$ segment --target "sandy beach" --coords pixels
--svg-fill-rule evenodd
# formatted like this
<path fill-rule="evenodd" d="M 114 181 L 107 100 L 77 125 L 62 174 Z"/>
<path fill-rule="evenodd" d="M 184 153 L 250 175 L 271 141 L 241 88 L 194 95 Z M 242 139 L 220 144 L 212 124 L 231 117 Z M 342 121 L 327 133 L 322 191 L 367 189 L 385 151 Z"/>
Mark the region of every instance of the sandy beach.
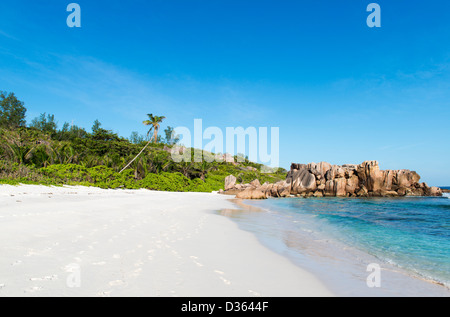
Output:
<path fill-rule="evenodd" d="M 329 296 L 333 295 L 316 277 L 260 244 L 253 235 L 238 228 L 236 224 L 226 217 L 220 216 L 216 211 L 236 208 L 227 196 L 201 193 L 173 193 L 142 190 L 104 190 L 96 188 L 78 187 L 13 186 L 3 185 L 0 189 L 0 296 L 186 296 L 190 297 L 205 296 Z"/>

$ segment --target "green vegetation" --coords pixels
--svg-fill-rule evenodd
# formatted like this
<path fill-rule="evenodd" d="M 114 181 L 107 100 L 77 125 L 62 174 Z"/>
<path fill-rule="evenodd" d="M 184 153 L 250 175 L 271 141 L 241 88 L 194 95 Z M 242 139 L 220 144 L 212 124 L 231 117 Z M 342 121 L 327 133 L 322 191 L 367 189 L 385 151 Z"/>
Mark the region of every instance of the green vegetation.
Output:
<path fill-rule="evenodd" d="M 66 123 L 59 130 L 54 115 L 44 113 L 32 120 L 30 125 L 26 126 L 24 103 L 20 101 L 12 94 L 0 92 L 0 184 L 7 184 L 80 185 L 114 189 L 118 188 L 135 189 L 144 188 L 153 190 L 210 192 L 223 189 L 225 177 L 231 174 L 237 177 L 239 182 L 246 183 L 258 178 L 262 184 L 267 181 L 274 182 L 285 179 L 286 171 L 280 168 L 277 173 L 261 173 L 262 165 L 245 160 L 239 164 L 212 162 L 193 163 L 193 157 L 203 154 L 200 150 L 186 149 L 191 152 L 192 162 L 177 163 L 172 160 L 170 152 L 178 141 L 171 126 L 165 129 L 165 139 L 157 136 L 163 117 L 148 115 L 149 119 L 143 122 L 151 127 L 146 138 L 134 131 L 129 140 L 119 136 L 113 132 L 102 128 L 99 120 L 94 121 L 91 133 L 80 127 Z M 215 154 L 203 153 L 204 156 Z"/>
<path fill-rule="evenodd" d="M 26 122 L 25 119 L 26 109 L 23 102 L 19 101 L 13 93 L 9 93 L 0 91 L 0 127 L 15 128 L 25 126 Z"/>

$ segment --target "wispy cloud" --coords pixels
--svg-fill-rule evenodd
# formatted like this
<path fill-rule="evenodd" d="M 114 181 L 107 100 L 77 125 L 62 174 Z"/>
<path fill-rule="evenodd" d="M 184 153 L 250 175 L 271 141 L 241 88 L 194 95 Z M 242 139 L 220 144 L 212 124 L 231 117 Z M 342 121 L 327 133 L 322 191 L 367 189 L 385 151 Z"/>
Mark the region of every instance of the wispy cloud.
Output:
<path fill-rule="evenodd" d="M 123 135 L 127 135 L 129 129 L 134 125 L 138 127 L 148 112 L 164 115 L 170 119 L 170 125 L 177 126 L 189 126 L 195 118 L 203 118 L 207 125 L 228 124 L 240 124 L 236 122 L 249 122 L 263 118 L 267 110 L 261 109 L 256 102 L 247 96 L 244 89 L 237 88 L 235 84 L 227 82 L 217 83 L 200 82 L 192 78 L 169 77 L 153 77 L 126 69 L 91 57 L 81 56 L 68 56 L 56 54 L 46 54 L 32 59 L 14 56 L 15 61 L 23 65 L 19 72 L 10 69 L 0 74 L 0 80 L 14 81 L 22 87 L 29 87 L 33 91 L 37 91 L 41 97 L 51 100 L 61 100 L 62 104 L 53 106 L 77 108 L 67 110 L 71 115 L 80 117 L 88 113 L 93 117 L 99 113 L 111 123 L 107 128 L 112 128 Z M 52 105 L 48 104 L 37 112 L 52 111 Z M 63 118 L 59 120 L 73 120 L 77 123 L 77 118 Z"/>
<path fill-rule="evenodd" d="M 17 41 L 19 41 L 19 39 L 6 32 L 2 30 L 0 30 L 0 36 L 7 37 L 5 38 L 11 39 Z"/>
<path fill-rule="evenodd" d="M 378 149 L 381 151 L 390 151 L 395 152 L 408 150 L 414 148 L 420 147 L 426 144 L 422 143 L 406 144 L 401 144 L 400 142 L 397 144 L 383 146 Z"/>
<path fill-rule="evenodd" d="M 159 92 L 156 83 L 135 73 L 89 57 L 55 56 L 50 66 L 40 64 L 36 69 L 37 75 L 43 79 L 41 83 L 33 81 L 33 85 L 42 85 L 44 90 L 51 95 L 56 95 L 75 102 L 84 108 L 94 111 L 106 111 L 120 116 L 125 119 L 135 120 L 142 117 L 147 111 L 162 112 L 173 106 L 176 101 L 169 96 Z"/>
<path fill-rule="evenodd" d="M 396 74 L 400 80 L 408 80 L 421 81 L 433 79 L 448 75 L 450 70 L 450 63 L 438 63 L 440 64 L 435 64 L 431 66 L 427 69 L 419 69 L 415 71 L 411 72 L 406 72 L 400 71 Z"/>

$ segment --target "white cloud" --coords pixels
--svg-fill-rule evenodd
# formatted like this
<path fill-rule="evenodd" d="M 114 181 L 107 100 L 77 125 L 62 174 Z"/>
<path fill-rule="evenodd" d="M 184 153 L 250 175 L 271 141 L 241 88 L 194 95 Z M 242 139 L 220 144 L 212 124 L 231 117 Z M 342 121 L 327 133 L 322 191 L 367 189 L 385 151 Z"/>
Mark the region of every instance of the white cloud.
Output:
<path fill-rule="evenodd" d="M 78 110 L 72 112 L 79 115 L 89 113 L 90 120 L 94 120 L 97 113 L 103 113 L 111 122 L 107 128 L 111 128 L 125 136 L 129 133 L 129 127 L 133 127 L 137 130 L 146 128 L 139 126 L 147 113 L 152 113 L 167 116 L 166 123 L 173 126 L 190 126 L 195 118 L 204 118 L 207 125 L 229 124 L 237 125 L 236 122 L 247 122 L 249 126 L 256 120 L 266 118 L 267 110 L 260 107 L 250 99 L 244 89 L 240 89 L 237 85 L 229 82 L 210 83 L 198 81 L 192 78 L 168 76 L 164 77 L 151 77 L 122 68 L 91 57 L 66 56 L 55 54 L 45 54 L 32 59 L 14 56 L 15 61 L 23 65 L 20 71 L 11 70 L 0 73 L 0 78 L 13 82 L 18 86 L 31 88 L 45 98 L 63 100 L 59 107 L 76 106 Z M 48 104 L 37 112 L 52 112 Z M 62 121 L 69 121 L 73 119 L 78 122 L 77 118 L 58 118 Z"/>
<path fill-rule="evenodd" d="M 0 36 L 7 37 L 5 38 L 11 39 L 17 41 L 19 41 L 19 39 L 6 32 L 2 30 L 0 30 Z"/>

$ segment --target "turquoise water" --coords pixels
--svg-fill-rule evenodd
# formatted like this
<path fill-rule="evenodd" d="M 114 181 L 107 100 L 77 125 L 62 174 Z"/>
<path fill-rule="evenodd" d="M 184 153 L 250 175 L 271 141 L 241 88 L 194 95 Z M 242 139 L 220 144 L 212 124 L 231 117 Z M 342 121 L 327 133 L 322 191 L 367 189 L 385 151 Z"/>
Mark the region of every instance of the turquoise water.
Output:
<path fill-rule="evenodd" d="M 445 197 L 436 198 L 422 197 L 400 198 L 377 198 L 363 199 L 329 198 L 305 199 L 297 198 L 275 199 L 247 202 L 267 211 L 264 213 L 255 214 L 248 219 L 246 228 L 257 233 L 264 232 L 265 240 L 280 240 L 290 252 L 294 251 L 304 253 L 304 247 L 291 248 L 296 243 L 291 240 L 298 240 L 297 246 L 305 243 L 305 232 L 310 240 L 319 241 L 323 239 L 330 239 L 359 250 L 377 259 L 382 263 L 388 263 L 416 276 L 431 280 L 450 287 L 450 202 L 449 195 L 445 193 Z M 338 257 L 341 252 L 333 246 L 335 252 Z"/>

